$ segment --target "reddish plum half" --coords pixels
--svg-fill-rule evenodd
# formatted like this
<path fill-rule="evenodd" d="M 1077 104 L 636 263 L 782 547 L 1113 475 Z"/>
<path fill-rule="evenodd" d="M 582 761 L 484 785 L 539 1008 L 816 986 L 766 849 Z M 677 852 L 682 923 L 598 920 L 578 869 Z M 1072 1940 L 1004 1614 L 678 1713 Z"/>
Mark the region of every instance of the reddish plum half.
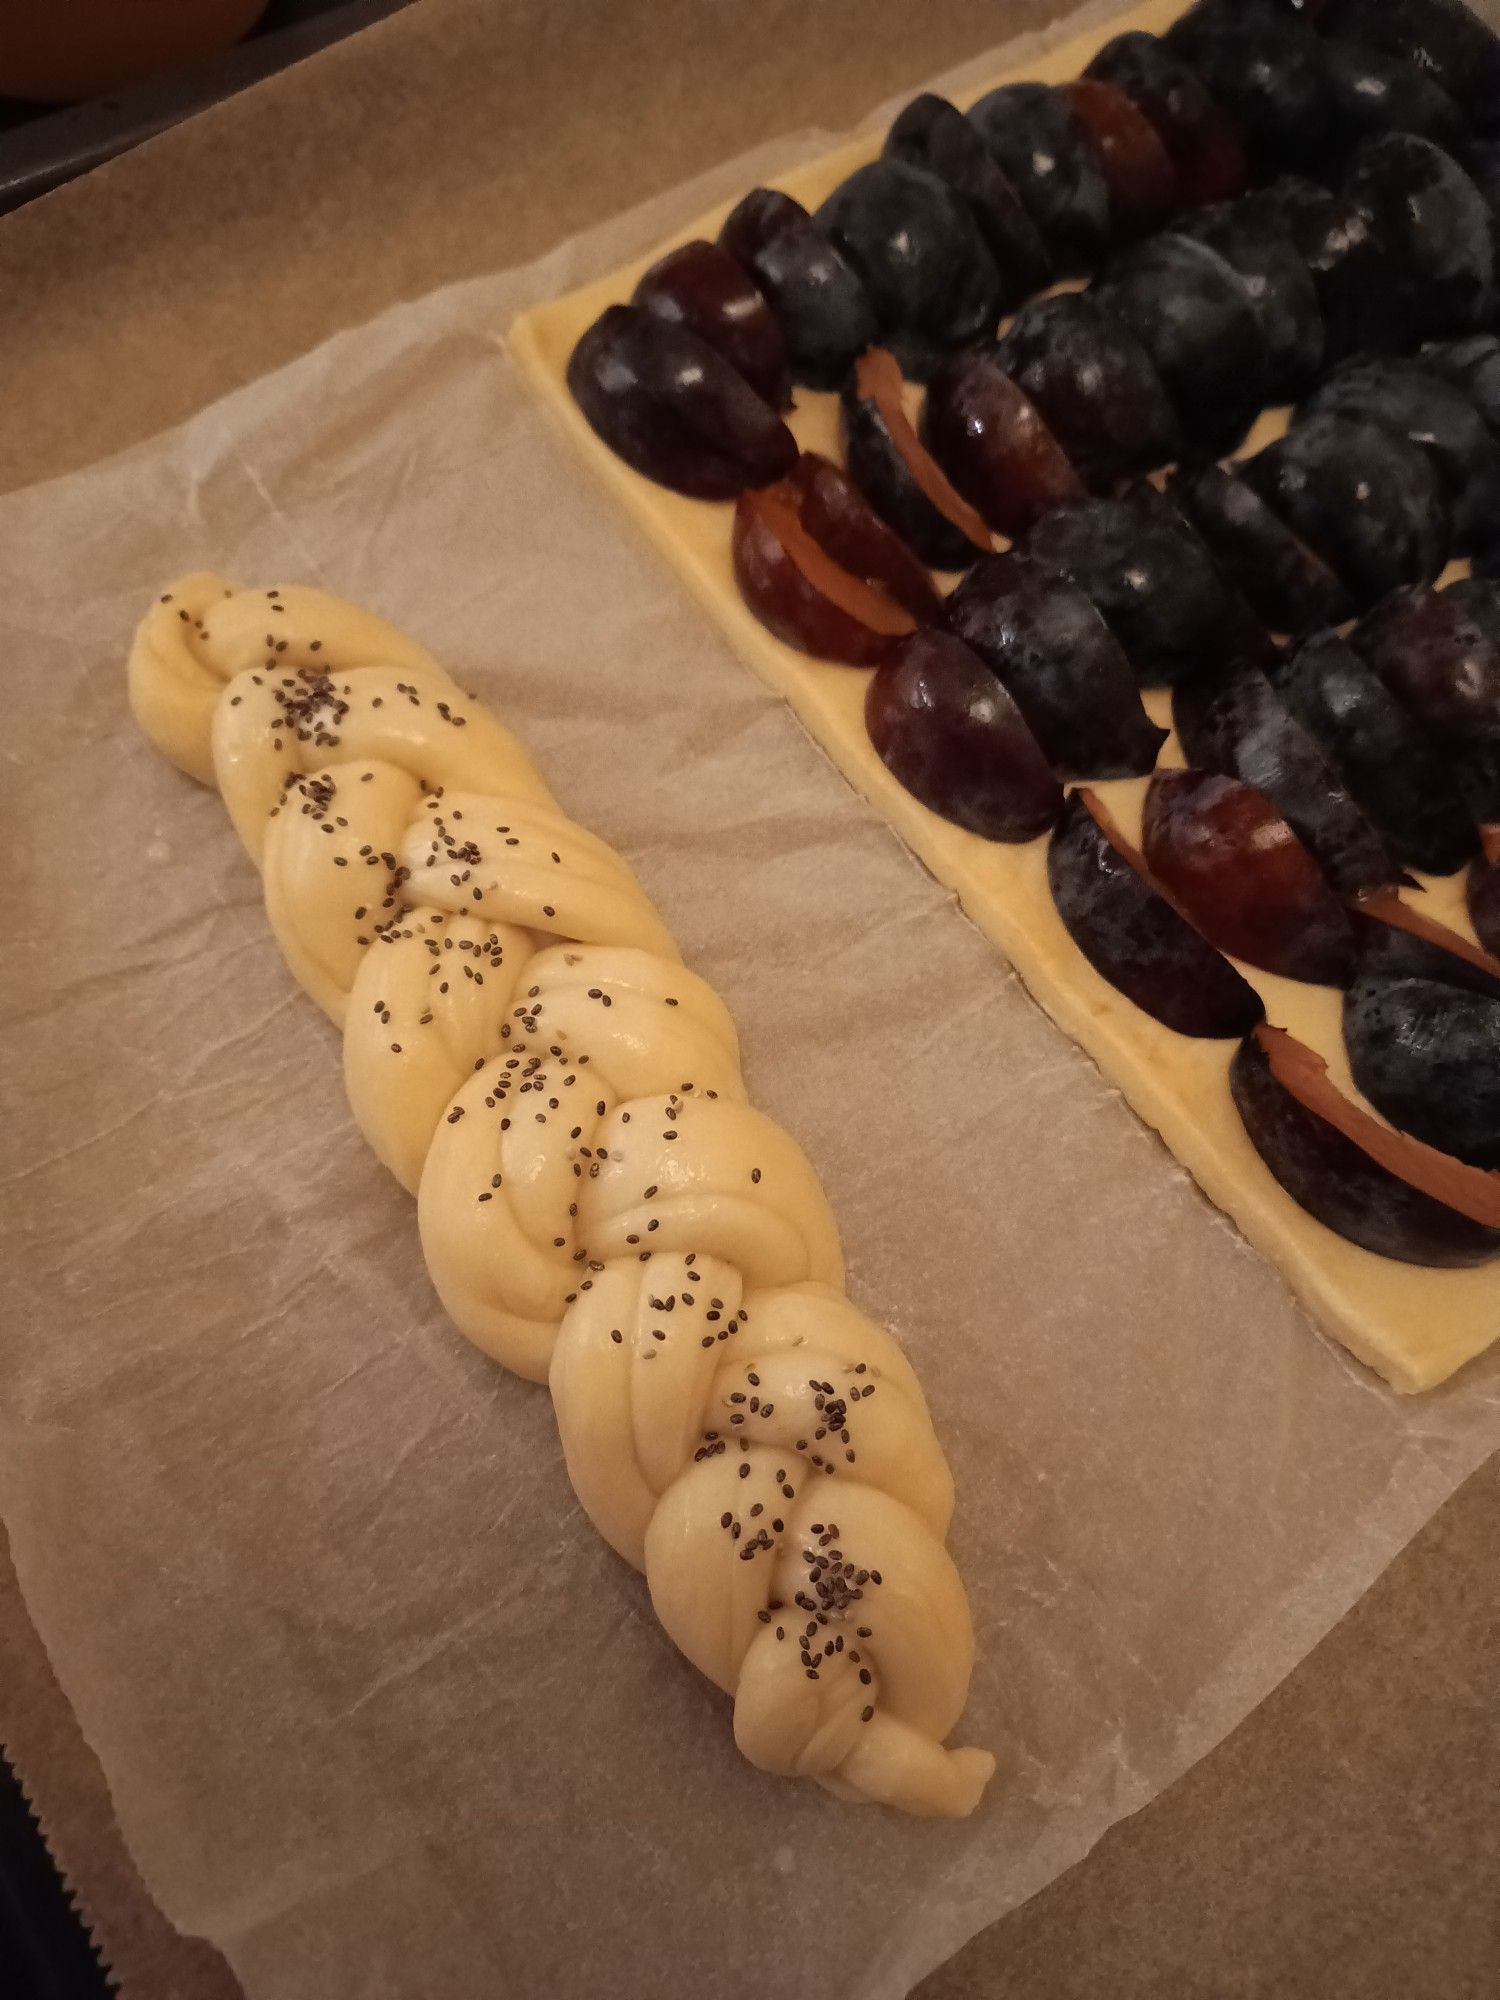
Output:
<path fill-rule="evenodd" d="M 1027 396 L 1007 374 L 994 348 L 973 348 L 949 359 L 930 383 L 922 417 L 922 439 L 938 464 L 991 527 L 1014 538 L 1051 510 L 1083 497 L 1086 490 L 1064 451 Z"/>
<path fill-rule="evenodd" d="M 941 569 L 961 569 L 994 547 L 984 519 L 956 488 L 920 439 L 906 414 L 902 400 L 903 378 L 894 356 L 876 347 L 861 358 L 846 384 L 841 401 L 841 424 L 845 455 L 851 475 L 879 513 L 923 559 Z"/>
<path fill-rule="evenodd" d="M 973 648 L 1009 689 L 1055 770 L 1066 775 L 1101 778 L 1142 775 L 1153 768 L 1166 734 L 1146 714 L 1127 657 L 1086 595 L 1067 582 L 1054 579 L 1020 555 L 988 555 L 975 564 L 946 602 L 950 627 Z"/>
<path fill-rule="evenodd" d="M 883 520 L 842 469 L 817 453 L 803 452 L 787 482 L 795 491 L 801 526 L 840 567 L 886 593 L 921 622 L 942 622 L 942 603 L 928 570 Z"/>
<path fill-rule="evenodd" d="M 905 788 L 934 812 L 985 839 L 1024 843 L 1048 830 L 1062 809 L 1063 793 L 1015 702 L 989 668 L 960 640 L 948 633 L 922 629 L 901 641 L 869 681 L 865 711 L 868 730 L 877 754 Z"/>
<path fill-rule="evenodd" d="M 1329 566 L 1295 534 L 1234 470 L 1212 463 L 1177 468 L 1169 477 L 1167 491 L 1196 528 L 1258 617 L 1275 632 L 1295 633 L 1315 626 L 1340 623 L 1354 612 L 1353 599 Z"/>
<path fill-rule="evenodd" d="M 798 202 L 780 191 L 759 187 L 745 196 L 728 217 L 719 236 L 720 245 L 749 273 L 773 309 L 780 324 L 794 379 L 818 389 L 834 389 L 876 336 L 875 309 L 857 273 Z"/>
<path fill-rule="evenodd" d="M 787 355 L 781 328 L 762 295 L 737 261 L 719 245 L 698 239 L 667 253 L 646 271 L 637 284 L 630 303 L 701 338 L 727 360 L 774 409 L 787 409 L 791 400 Z"/>
<path fill-rule="evenodd" d="M 994 262 L 1000 281 L 1000 310 L 1009 310 L 1051 280 L 1051 264 L 1041 238 L 1018 194 L 974 126 L 953 104 L 933 93 L 922 94 L 905 107 L 891 126 L 884 147 L 885 154 L 936 175 L 959 194 L 971 208 Z"/>
<path fill-rule="evenodd" d="M 1182 442 L 1180 424 L 1161 378 L 1146 349 L 1126 325 L 1091 298 L 1077 293 L 1065 293 L 1033 301 L 1019 312 L 996 349 L 1004 367 L 1031 400 L 1089 487 L 1104 490 L 1130 474 L 1148 472 L 1177 458 Z"/>
<path fill-rule="evenodd" d="M 1208 1039 L 1228 1039 L 1244 1035 L 1263 1017 L 1263 1006 L 1255 990 L 1148 881 L 1143 864 L 1090 792 L 1071 792 L 1048 848 L 1048 875 L 1055 906 L 1073 941 L 1100 976 L 1153 1018 L 1182 1035 Z"/>
<path fill-rule="evenodd" d="M 1500 1177 L 1465 1165 L 1379 1122 L 1332 1085 L 1322 1057 L 1281 1030 L 1261 1025 L 1243 1041 L 1230 1068 L 1231 1091 L 1250 1140 L 1279 1184 L 1300 1206 L 1335 1233 L 1375 1253 L 1403 1262 L 1435 1268 L 1481 1265 L 1500 1255 Z"/>
<path fill-rule="evenodd" d="M 1398 698 L 1437 735 L 1457 745 L 1500 730 L 1500 637 L 1461 592 L 1418 587 L 1391 593 L 1362 618 L 1351 636 L 1354 647 Z"/>
<path fill-rule="evenodd" d="M 1200 770 L 1157 771 L 1148 789 L 1143 818 L 1143 851 L 1152 876 L 1210 942 L 1227 954 L 1288 978 L 1343 986 L 1352 975 L 1355 955 L 1352 924 L 1309 851 L 1264 796 L 1233 778 Z"/>
<path fill-rule="evenodd" d="M 568 386 L 590 426 L 617 455 L 645 477 L 695 498 L 722 500 L 785 476 L 796 460 L 797 447 L 791 433 L 772 408 L 721 355 L 694 334 L 633 306 L 610 306 L 580 338 L 567 365 Z"/>
<path fill-rule="evenodd" d="M 1353 1080 L 1370 1102 L 1397 1128 L 1476 1167 L 1500 1167 L 1500 999 L 1441 981 L 1414 977 L 1360 976 L 1346 992 L 1343 1013 L 1344 1036 Z"/>
<path fill-rule="evenodd" d="M 1091 61 L 1084 75 L 1112 85 L 1130 97 L 1162 137 L 1174 165 L 1182 207 L 1189 209 L 1234 198 L 1243 192 L 1247 181 L 1247 162 L 1239 130 L 1210 95 L 1195 72 L 1154 35 L 1135 30 L 1113 38 Z"/>
<path fill-rule="evenodd" d="M 916 630 L 916 619 L 893 596 L 843 569 L 813 538 L 800 519 L 804 495 L 790 479 L 778 486 L 744 493 L 736 506 L 732 549 L 734 572 L 743 598 L 762 623 L 787 644 L 815 657 L 850 665 L 876 665 L 890 653 L 895 641 Z"/>
<path fill-rule="evenodd" d="M 1117 241 L 1161 228 L 1180 204 L 1177 177 L 1169 152 L 1154 125 L 1125 92 L 1096 77 L 1087 77 L 1064 87 L 1073 112 L 1087 130 L 1099 153 L 1109 190 L 1112 231 Z"/>

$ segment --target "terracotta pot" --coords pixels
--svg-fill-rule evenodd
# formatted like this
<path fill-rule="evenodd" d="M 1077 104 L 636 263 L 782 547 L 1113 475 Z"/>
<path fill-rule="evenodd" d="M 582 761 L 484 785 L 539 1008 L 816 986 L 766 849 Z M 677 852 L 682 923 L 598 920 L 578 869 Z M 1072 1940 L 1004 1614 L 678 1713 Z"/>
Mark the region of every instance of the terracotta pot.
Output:
<path fill-rule="evenodd" d="M 224 48 L 244 36 L 264 11 L 268 0 L 9 0 L 0 7 L 0 94 L 48 102 L 72 101 L 106 92 Z"/>

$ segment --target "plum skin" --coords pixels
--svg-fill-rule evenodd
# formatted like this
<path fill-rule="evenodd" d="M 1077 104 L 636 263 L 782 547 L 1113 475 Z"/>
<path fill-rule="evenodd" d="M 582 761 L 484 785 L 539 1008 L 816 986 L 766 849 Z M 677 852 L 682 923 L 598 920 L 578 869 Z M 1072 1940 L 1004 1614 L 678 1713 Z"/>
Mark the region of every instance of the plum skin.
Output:
<path fill-rule="evenodd" d="M 798 202 L 777 190 L 758 187 L 742 198 L 723 224 L 718 242 L 747 272 L 766 297 L 780 324 L 794 379 L 816 389 L 835 390 L 854 361 L 876 338 L 875 310 L 858 275 Z"/>
<path fill-rule="evenodd" d="M 802 570 L 783 536 L 762 495 L 754 491 L 741 495 L 735 511 L 732 545 L 733 571 L 743 599 L 764 626 L 785 643 L 813 657 L 851 666 L 874 666 L 888 656 L 901 632 L 913 629 L 916 620 L 899 608 L 891 630 L 883 632 L 865 624 L 854 612 L 834 601 Z M 788 500 L 787 511 L 802 526 L 795 506 Z"/>
<path fill-rule="evenodd" d="M 1345 1041 L 1354 1082 L 1371 1102 L 1395 1127 L 1474 1166 L 1500 1167 L 1500 999 L 1429 980 L 1361 978 L 1346 991 L 1343 1013 Z"/>
<path fill-rule="evenodd" d="M 869 681 L 865 709 L 867 729 L 878 756 L 902 785 L 933 812 L 986 839 L 1009 843 L 1027 842 L 1049 829 L 1062 809 L 1063 793 L 1016 704 L 994 674 L 956 637 L 939 631 L 921 630 L 900 642 Z"/>
<path fill-rule="evenodd" d="M 1467 905 L 1476 935 L 1483 947 L 1492 954 L 1500 955 L 1500 862 L 1480 856 L 1471 864 L 1466 887 Z"/>
<path fill-rule="evenodd" d="M 737 261 L 719 245 L 698 239 L 669 252 L 647 269 L 636 286 L 630 303 L 688 330 L 714 347 L 775 410 L 786 410 L 792 399 L 785 344 L 781 328 L 762 295 Z"/>
<path fill-rule="evenodd" d="M 1037 519 L 1084 495 L 1084 487 L 1068 458 L 1028 398 L 1002 367 L 994 350 L 968 349 L 946 361 L 930 383 L 922 418 L 922 441 L 959 491 L 978 510 L 990 526 L 1011 537 L 1022 533 Z"/>
<path fill-rule="evenodd" d="M 1354 613 L 1352 597 L 1326 562 L 1303 542 L 1234 470 L 1212 463 L 1178 466 L 1168 477 L 1167 491 L 1242 592 L 1255 614 L 1272 630 L 1294 634 L 1311 627 L 1339 624 Z"/>
<path fill-rule="evenodd" d="M 1070 793 L 1048 847 L 1048 881 L 1059 917 L 1076 945 L 1100 976 L 1154 1019 L 1175 1032 L 1199 1039 L 1229 1039 L 1246 1034 L 1264 1015 L 1256 990 L 1153 888 L 1109 838 L 1078 792 Z"/>
<path fill-rule="evenodd" d="M 1036 407 L 1087 485 L 1105 489 L 1128 475 L 1150 471 L 1178 457 L 1183 442 L 1178 417 L 1150 355 L 1132 331 L 1094 299 L 1072 292 L 1034 300 L 1020 311 L 995 349 L 1004 367 Z"/>
<path fill-rule="evenodd" d="M 855 375 L 849 375 L 840 398 L 841 433 L 846 463 L 852 478 L 883 519 L 925 561 L 937 569 L 958 570 L 968 566 L 981 552 L 962 527 L 939 510 L 915 479 L 874 397 L 860 396 Z"/>

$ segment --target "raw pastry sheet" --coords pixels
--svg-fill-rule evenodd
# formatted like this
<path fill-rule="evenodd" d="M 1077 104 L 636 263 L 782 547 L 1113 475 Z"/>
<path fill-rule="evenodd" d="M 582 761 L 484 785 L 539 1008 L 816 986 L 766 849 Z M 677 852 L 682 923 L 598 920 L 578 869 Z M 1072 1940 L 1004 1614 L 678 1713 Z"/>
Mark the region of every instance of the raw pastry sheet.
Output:
<path fill-rule="evenodd" d="M 7 684 L 0 1041 L 6 1103 L 0 1309 L 0 1502 L 29 1609 L 109 1782 L 124 1834 L 166 1914 L 223 1947 L 253 2000 L 485 1993 L 779 2000 L 898 1995 L 965 1938 L 1051 1879 L 1213 1745 L 1301 1658 L 1500 1437 L 1500 1375 L 1491 1356 L 1413 1406 L 1312 1333 L 1294 1301 L 797 726 L 562 448 L 494 340 L 518 312 L 636 256 L 708 206 L 832 143 L 814 133 L 687 188 L 530 268 L 404 306 L 119 460 L 0 501 L 0 626 Z M 980 1660 L 963 1739 L 994 1744 L 1002 1773 L 981 1815 L 959 1826 L 908 1823 L 757 1776 L 734 1754 L 725 1703 L 669 1651 L 631 1577 L 573 1506 L 543 1393 L 497 1372 L 448 1328 L 424 1278 L 411 1205 L 358 1142 L 343 1101 L 336 1038 L 280 967 L 250 871 L 217 801 L 172 773 L 134 733 L 124 707 L 123 654 L 139 609 L 175 570 L 209 563 L 242 580 L 315 580 L 368 603 L 424 639 L 526 739 L 564 806 L 621 849 L 739 1023 L 752 1095 L 805 1144 L 840 1216 L 857 1301 L 896 1328 L 924 1379 L 959 1482 L 955 1551 L 974 1596 Z"/>

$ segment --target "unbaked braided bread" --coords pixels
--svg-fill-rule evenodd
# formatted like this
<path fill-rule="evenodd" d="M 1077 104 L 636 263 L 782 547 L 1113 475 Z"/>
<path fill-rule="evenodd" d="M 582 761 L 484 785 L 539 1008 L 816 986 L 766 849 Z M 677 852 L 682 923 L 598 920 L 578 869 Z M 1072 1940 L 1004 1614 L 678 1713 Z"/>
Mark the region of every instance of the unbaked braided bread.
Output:
<path fill-rule="evenodd" d="M 964 1706 L 973 1657 L 967 1598 L 945 1547 L 953 1485 L 913 1371 L 895 1343 L 846 1300 L 838 1232 L 817 1178 L 791 1136 L 746 1104 L 733 1025 L 717 995 L 683 967 L 669 933 L 619 855 L 562 815 L 516 740 L 464 694 L 426 651 L 375 617 L 311 588 L 246 592 L 199 573 L 167 590 L 139 627 L 129 665 L 131 705 L 147 736 L 182 770 L 217 789 L 260 872 L 271 925 L 293 974 L 344 1033 L 345 1083 L 358 1124 L 382 1161 L 418 1199 L 421 1240 L 436 1290 L 460 1329 L 492 1357 L 551 1388 L 570 1477 L 589 1517 L 620 1554 L 646 1574 L 655 1610 L 681 1652 L 734 1699 L 736 1741 L 762 1770 L 815 1777 L 839 1795 L 949 1816 L 970 1812 L 994 1769 L 988 1752 L 943 1747 Z"/>

